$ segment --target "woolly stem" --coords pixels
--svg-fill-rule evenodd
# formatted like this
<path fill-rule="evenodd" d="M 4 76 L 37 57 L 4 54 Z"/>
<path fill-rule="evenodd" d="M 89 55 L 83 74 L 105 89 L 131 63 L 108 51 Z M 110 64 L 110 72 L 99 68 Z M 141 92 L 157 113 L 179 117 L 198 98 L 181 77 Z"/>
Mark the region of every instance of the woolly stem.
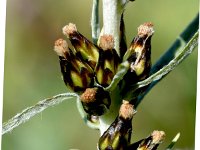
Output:
<path fill-rule="evenodd" d="M 43 111 L 49 107 L 51 107 L 59 104 L 65 100 L 68 100 L 73 98 L 77 98 L 78 96 L 77 94 L 73 93 L 63 93 L 65 94 L 60 94 L 43 100 L 38 102 L 36 105 L 29 107 L 25 109 L 20 113 L 19 113 L 9 120 L 3 124 L 2 135 L 8 132 L 13 130 L 13 129 L 17 127 L 23 123 L 27 122 L 28 120 L 39 113 Z"/>
<path fill-rule="evenodd" d="M 115 49 L 117 52 L 119 56 L 120 54 L 119 50 L 120 36 L 120 24 L 121 16 L 124 10 L 126 3 L 127 5 L 128 0 L 103 0 L 103 34 L 113 35 L 112 36 L 114 37 L 115 45 Z"/>
<path fill-rule="evenodd" d="M 93 43 L 97 44 L 98 39 L 100 32 L 99 16 L 99 0 L 93 0 L 92 13 L 91 19 L 91 23 L 92 35 Z"/>

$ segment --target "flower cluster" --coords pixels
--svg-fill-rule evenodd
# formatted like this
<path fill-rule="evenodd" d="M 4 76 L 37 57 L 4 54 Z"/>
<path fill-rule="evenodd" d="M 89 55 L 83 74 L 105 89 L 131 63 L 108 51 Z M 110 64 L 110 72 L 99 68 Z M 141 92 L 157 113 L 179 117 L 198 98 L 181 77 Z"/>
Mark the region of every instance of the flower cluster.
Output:
<path fill-rule="evenodd" d="M 110 125 L 110 126 L 101 136 L 98 143 L 98 149 L 105 149 L 109 150 L 116 149 L 133 149 L 146 150 L 155 149 L 162 141 L 165 135 L 163 131 L 155 131 L 148 137 L 131 145 L 130 143 L 132 128 L 132 118 L 136 112 L 134 108 L 135 99 L 144 89 L 132 92 L 130 87 L 139 81 L 143 80 L 148 77 L 151 67 L 151 38 L 154 32 L 152 23 L 148 22 L 143 24 L 138 27 L 138 34 L 132 41 L 128 49 L 127 48 L 123 18 L 121 18 L 120 31 L 120 52 L 115 51 L 114 39 L 113 35 L 101 34 L 97 44 L 95 44 L 90 41 L 80 33 L 79 33 L 75 24 L 70 23 L 63 27 L 63 33 L 70 41 L 73 48 L 69 48 L 67 42 L 63 39 L 58 39 L 55 43 L 54 49 L 59 58 L 62 76 L 65 83 L 68 88 L 80 95 L 80 99 L 85 112 L 89 115 L 88 119 L 92 116 L 97 118 L 105 114 L 110 111 L 110 106 L 114 103 L 120 103 L 120 107 L 115 120 Z M 116 75 L 120 70 L 120 66 L 125 63 L 127 64 L 127 71 L 123 77 L 112 90 L 108 89 Z M 117 88 L 120 96 L 117 99 L 113 94 Z"/>

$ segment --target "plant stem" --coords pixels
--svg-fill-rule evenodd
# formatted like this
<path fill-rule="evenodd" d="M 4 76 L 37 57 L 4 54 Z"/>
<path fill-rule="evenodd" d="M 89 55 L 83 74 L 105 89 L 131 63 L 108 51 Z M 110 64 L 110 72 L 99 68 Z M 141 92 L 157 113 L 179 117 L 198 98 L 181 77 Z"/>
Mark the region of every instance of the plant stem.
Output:
<path fill-rule="evenodd" d="M 54 96 L 50 98 L 48 98 L 38 102 L 36 105 L 29 107 L 25 109 L 20 113 L 15 116 L 3 124 L 2 135 L 10 131 L 11 131 L 18 126 L 23 123 L 24 123 L 37 114 L 41 112 L 47 108 L 51 106 L 51 107 L 59 104 L 65 100 L 75 98 L 79 97 L 78 96 L 78 95 L 74 93 L 65 93 L 61 94 Z"/>
<path fill-rule="evenodd" d="M 99 0 L 93 0 L 92 13 L 91 19 L 91 23 L 92 35 L 93 43 L 97 44 L 98 39 L 100 32 L 99 16 Z"/>
<path fill-rule="evenodd" d="M 120 39 L 120 24 L 121 16 L 124 10 L 125 6 L 128 1 L 129 0 L 103 0 L 103 34 L 108 34 L 113 36 L 114 37 L 115 45 L 115 49 L 117 52 L 120 57 L 119 47 Z"/>
<path fill-rule="evenodd" d="M 124 10 L 125 6 L 129 0 L 103 0 L 103 31 L 100 33 L 103 34 L 112 35 L 114 38 L 114 47 L 120 57 L 119 43 L 120 45 L 120 26 L 121 16 Z M 124 75 L 123 72 L 118 72 L 118 74 L 110 86 L 106 90 L 110 91 L 111 90 L 115 90 L 111 92 L 111 100 L 112 102 L 108 112 L 102 116 L 99 117 L 100 126 L 99 127 L 101 136 L 114 120 L 118 114 L 119 107 L 121 103 L 122 100 L 119 94 L 119 92 L 117 88 L 115 88 L 117 84 L 120 80 L 120 76 L 124 77 L 122 76 Z M 121 66 L 121 70 L 125 71 L 127 67 Z"/>
<path fill-rule="evenodd" d="M 95 123 L 90 121 L 88 118 L 88 115 L 83 108 L 83 106 L 78 96 L 77 101 L 77 108 L 81 117 L 88 127 L 92 128 L 93 129 L 99 129 L 100 127 L 99 121 L 95 122 Z"/>
<path fill-rule="evenodd" d="M 122 100 L 119 89 L 117 88 L 115 88 L 114 91 L 110 92 L 111 100 L 112 100 L 111 105 L 109 108 L 108 112 L 107 112 L 103 115 L 99 117 L 99 118 L 100 126 L 99 124 L 100 135 L 102 135 L 108 128 L 113 122 L 116 118 L 118 116 L 120 105 L 121 107 L 122 101 Z"/>

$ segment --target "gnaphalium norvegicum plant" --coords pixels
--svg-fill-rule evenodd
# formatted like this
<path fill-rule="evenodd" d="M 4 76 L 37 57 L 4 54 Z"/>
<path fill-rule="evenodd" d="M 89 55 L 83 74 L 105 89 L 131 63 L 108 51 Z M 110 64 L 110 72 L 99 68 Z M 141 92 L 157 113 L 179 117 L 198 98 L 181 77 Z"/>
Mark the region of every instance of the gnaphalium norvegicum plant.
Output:
<path fill-rule="evenodd" d="M 138 27 L 138 35 L 133 40 L 128 50 L 125 41 L 122 37 L 125 37 L 124 28 L 123 16 L 122 14 L 120 25 L 121 33 L 119 49 L 119 53 L 118 54 L 114 47 L 114 38 L 112 35 L 104 34 L 100 35 L 97 45 L 91 42 L 80 33 L 79 33 L 75 24 L 70 23 L 63 28 L 63 32 L 71 42 L 73 49 L 70 49 L 66 41 L 62 39 L 58 39 L 55 43 L 54 49 L 57 53 L 59 57 L 61 70 L 63 77 L 63 79 L 68 88 L 80 95 L 80 100 L 84 110 L 87 114 L 87 120 L 100 127 L 101 136 L 99 140 L 98 147 L 100 149 L 128 149 L 130 142 L 132 130 L 132 120 L 133 116 L 136 112 L 134 108 L 134 103 L 136 102 L 137 96 L 145 89 L 140 89 L 134 92 L 130 90 L 133 85 L 149 76 L 151 65 L 151 38 L 154 32 L 152 23 L 148 22 L 143 24 Z M 153 136 L 143 145 L 144 140 L 139 143 L 132 149 L 136 149 L 140 147 L 152 148 L 157 146 L 163 139 L 165 135 L 163 131 L 154 131 L 152 134 L 157 136 Z M 124 76 L 115 87 L 111 89 L 110 86 L 115 75 L 120 67 L 120 65 L 124 65 L 129 68 Z M 100 123 L 104 120 L 104 115 L 108 115 L 106 119 L 109 119 L 114 122 L 106 124 L 111 126 L 107 127 L 101 127 L 106 125 Z M 148 143 L 152 140 L 156 140 L 153 138 L 160 138 L 150 144 Z M 116 108 L 110 108 L 112 104 Z M 113 114 L 113 112 L 116 117 L 114 121 Z"/>
<path fill-rule="evenodd" d="M 134 108 L 134 104 L 136 101 L 138 95 L 145 89 L 140 89 L 133 92 L 130 90 L 134 84 L 148 77 L 151 66 L 151 38 L 154 32 L 152 23 L 144 23 L 138 27 L 138 35 L 133 40 L 129 48 L 127 49 L 124 30 L 123 14 L 122 13 L 120 24 L 120 39 L 119 52 L 117 52 L 114 46 L 114 37 L 111 35 L 102 33 L 99 37 L 97 45 L 91 42 L 80 33 L 79 33 L 75 24 L 70 23 L 63 28 L 63 32 L 71 42 L 73 49 L 70 49 L 66 41 L 62 39 L 58 39 L 55 43 L 54 49 L 57 53 L 59 57 L 61 70 L 63 77 L 63 79 L 68 88 L 80 95 L 80 100 L 84 110 L 87 114 L 87 120 L 92 123 L 93 123 L 99 127 L 101 134 L 98 144 L 98 149 L 127 149 L 131 147 L 131 149 L 155 149 L 163 139 L 165 134 L 163 131 L 154 131 L 147 142 L 141 141 L 136 144 L 133 144 L 134 146 L 130 146 L 130 142 L 132 130 L 132 120 L 133 116 L 136 112 Z M 115 87 L 110 88 L 113 78 L 120 67 L 120 65 L 124 65 L 128 68 L 127 72 Z M 105 123 L 100 124 L 109 118 L 113 122 L 106 123 L 109 127 L 104 127 Z M 106 115 L 108 116 L 105 118 L 100 116 Z M 116 117 L 114 121 L 113 112 Z M 120 103 L 123 103 L 119 109 Z M 155 143 L 155 138 L 158 138 Z M 113 109 L 111 105 L 115 106 Z"/>
<path fill-rule="evenodd" d="M 89 127 L 99 130 L 101 135 L 96 148 L 103 150 L 156 150 L 160 143 L 164 140 L 165 136 L 164 131 L 155 130 L 148 136 L 135 143 L 131 143 L 132 123 L 133 116 L 136 114 L 136 108 L 146 93 L 161 79 L 193 51 L 198 42 L 198 15 L 196 18 L 181 35 L 175 44 L 180 43 L 186 46 L 181 50 L 173 47 L 151 69 L 151 39 L 154 33 L 153 24 L 150 22 L 143 23 L 138 28 L 138 32 L 131 42 L 130 46 L 127 46 L 125 32 L 125 26 L 123 18 L 124 9 L 129 0 L 103 0 L 103 27 L 100 34 L 99 24 L 98 7 L 98 0 L 93 0 L 92 22 L 92 31 L 93 43 L 85 37 L 77 30 L 77 25 L 70 23 L 62 28 L 63 34 L 71 41 L 72 48 L 69 47 L 66 40 L 62 39 L 57 39 L 53 48 L 59 57 L 60 66 L 63 80 L 67 87 L 72 93 L 61 94 L 45 100 L 41 101 L 34 106 L 26 109 L 21 113 L 11 119 L 3 125 L 3 134 L 11 130 L 27 120 L 31 117 L 49 107 L 58 104 L 67 98 L 76 97 L 78 109 L 83 119 Z M 179 138 L 179 133 L 166 149 L 170 150 Z"/>
<path fill-rule="evenodd" d="M 106 33 L 105 24 L 101 32 L 98 36 L 97 40 L 93 40 L 94 43 L 90 41 L 79 32 L 75 24 L 70 23 L 63 28 L 63 33 L 70 41 L 73 47 L 72 49 L 69 48 L 67 42 L 62 39 L 58 39 L 55 43 L 54 49 L 57 53 L 59 57 L 61 70 L 63 77 L 63 79 L 68 88 L 79 95 L 78 106 L 79 110 L 82 107 L 86 114 L 85 121 L 91 126 L 100 130 L 101 136 L 98 143 L 98 149 L 133 149 L 144 150 L 157 149 L 158 146 L 163 140 L 166 134 L 162 131 L 155 131 L 148 137 L 138 142 L 132 144 L 130 143 L 132 130 L 132 118 L 136 112 L 134 106 L 138 104 L 138 97 L 146 90 L 148 86 L 145 86 L 141 88 L 134 88 L 135 84 L 149 77 L 151 66 L 151 39 L 154 32 L 153 24 L 149 22 L 143 24 L 138 27 L 138 34 L 132 41 L 129 47 L 127 47 L 125 32 L 125 27 L 123 19 L 123 11 L 120 12 L 116 18 L 117 23 L 119 23 L 117 30 L 115 24 L 114 29 L 118 34 L 108 31 Z M 103 22 L 108 22 L 111 20 L 105 20 L 105 18 L 109 19 L 109 16 L 104 16 Z M 103 1 L 103 7 L 110 2 Z M 119 6 L 124 7 L 125 3 L 124 4 Z M 114 41 L 118 39 L 118 43 Z M 110 10 L 107 11 L 108 15 Z M 175 140 L 177 140 L 178 134 Z"/>

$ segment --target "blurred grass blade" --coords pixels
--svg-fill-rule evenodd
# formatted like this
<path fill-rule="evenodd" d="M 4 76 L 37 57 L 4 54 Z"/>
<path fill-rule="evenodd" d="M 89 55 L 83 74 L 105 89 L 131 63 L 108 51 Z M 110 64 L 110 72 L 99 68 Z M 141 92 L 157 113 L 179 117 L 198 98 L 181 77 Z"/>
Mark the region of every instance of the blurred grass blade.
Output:
<path fill-rule="evenodd" d="M 142 81 L 137 83 L 138 84 L 133 85 L 133 91 L 135 91 L 135 90 L 146 86 L 152 83 L 160 80 L 164 77 L 170 72 L 179 64 L 189 55 L 192 53 L 198 44 L 199 31 L 197 31 L 193 36 L 191 39 L 183 49 L 179 51 L 179 52 L 175 57 L 175 58 L 171 60 L 168 64 L 158 71 L 146 79 Z M 139 97 L 135 104 L 136 108 L 139 103 L 140 103 L 142 99 Z"/>
<path fill-rule="evenodd" d="M 193 20 L 191 22 L 174 42 L 170 47 L 159 59 L 153 66 L 151 70 L 151 74 L 155 73 L 156 72 L 171 61 L 174 58 L 178 51 L 182 49 L 190 40 L 193 36 L 198 30 L 199 28 L 199 14 L 197 14 Z"/>
<path fill-rule="evenodd" d="M 194 34 L 198 31 L 199 27 L 199 14 L 197 14 L 197 15 L 185 29 L 180 35 L 174 42 L 166 52 L 160 58 L 153 66 L 150 73 L 151 75 L 153 74 L 169 63 L 175 56 L 175 54 L 181 50 L 190 40 Z M 152 82 L 151 83 L 145 91 L 145 92 L 138 97 L 137 104 L 138 105 L 145 95 L 160 81 L 158 80 Z"/>
<path fill-rule="evenodd" d="M 180 133 L 178 133 L 174 138 L 170 144 L 166 149 L 167 150 L 172 150 L 173 146 L 175 145 L 178 140 L 180 136 Z"/>
<path fill-rule="evenodd" d="M 147 85 L 153 81 L 159 80 L 161 79 L 167 74 L 171 71 L 183 60 L 190 54 L 191 54 L 196 47 L 198 43 L 198 38 L 199 32 L 196 32 L 195 34 L 185 47 L 181 50 L 179 54 L 177 54 L 175 58 L 170 61 L 169 64 L 168 64 L 158 71 L 145 80 L 142 81 L 137 83 L 138 87 L 143 87 Z"/>
<path fill-rule="evenodd" d="M 68 100 L 73 98 L 77 98 L 79 96 L 75 93 L 65 93 L 61 94 L 54 96 L 50 98 L 48 98 L 38 102 L 36 105 L 29 107 L 25 109 L 20 113 L 19 113 L 15 116 L 9 120 L 7 122 L 3 123 L 2 131 L 2 135 L 13 130 L 15 128 L 29 120 L 31 118 L 39 113 L 40 113 L 49 107 L 51 107 L 59 104 L 65 100 Z"/>

